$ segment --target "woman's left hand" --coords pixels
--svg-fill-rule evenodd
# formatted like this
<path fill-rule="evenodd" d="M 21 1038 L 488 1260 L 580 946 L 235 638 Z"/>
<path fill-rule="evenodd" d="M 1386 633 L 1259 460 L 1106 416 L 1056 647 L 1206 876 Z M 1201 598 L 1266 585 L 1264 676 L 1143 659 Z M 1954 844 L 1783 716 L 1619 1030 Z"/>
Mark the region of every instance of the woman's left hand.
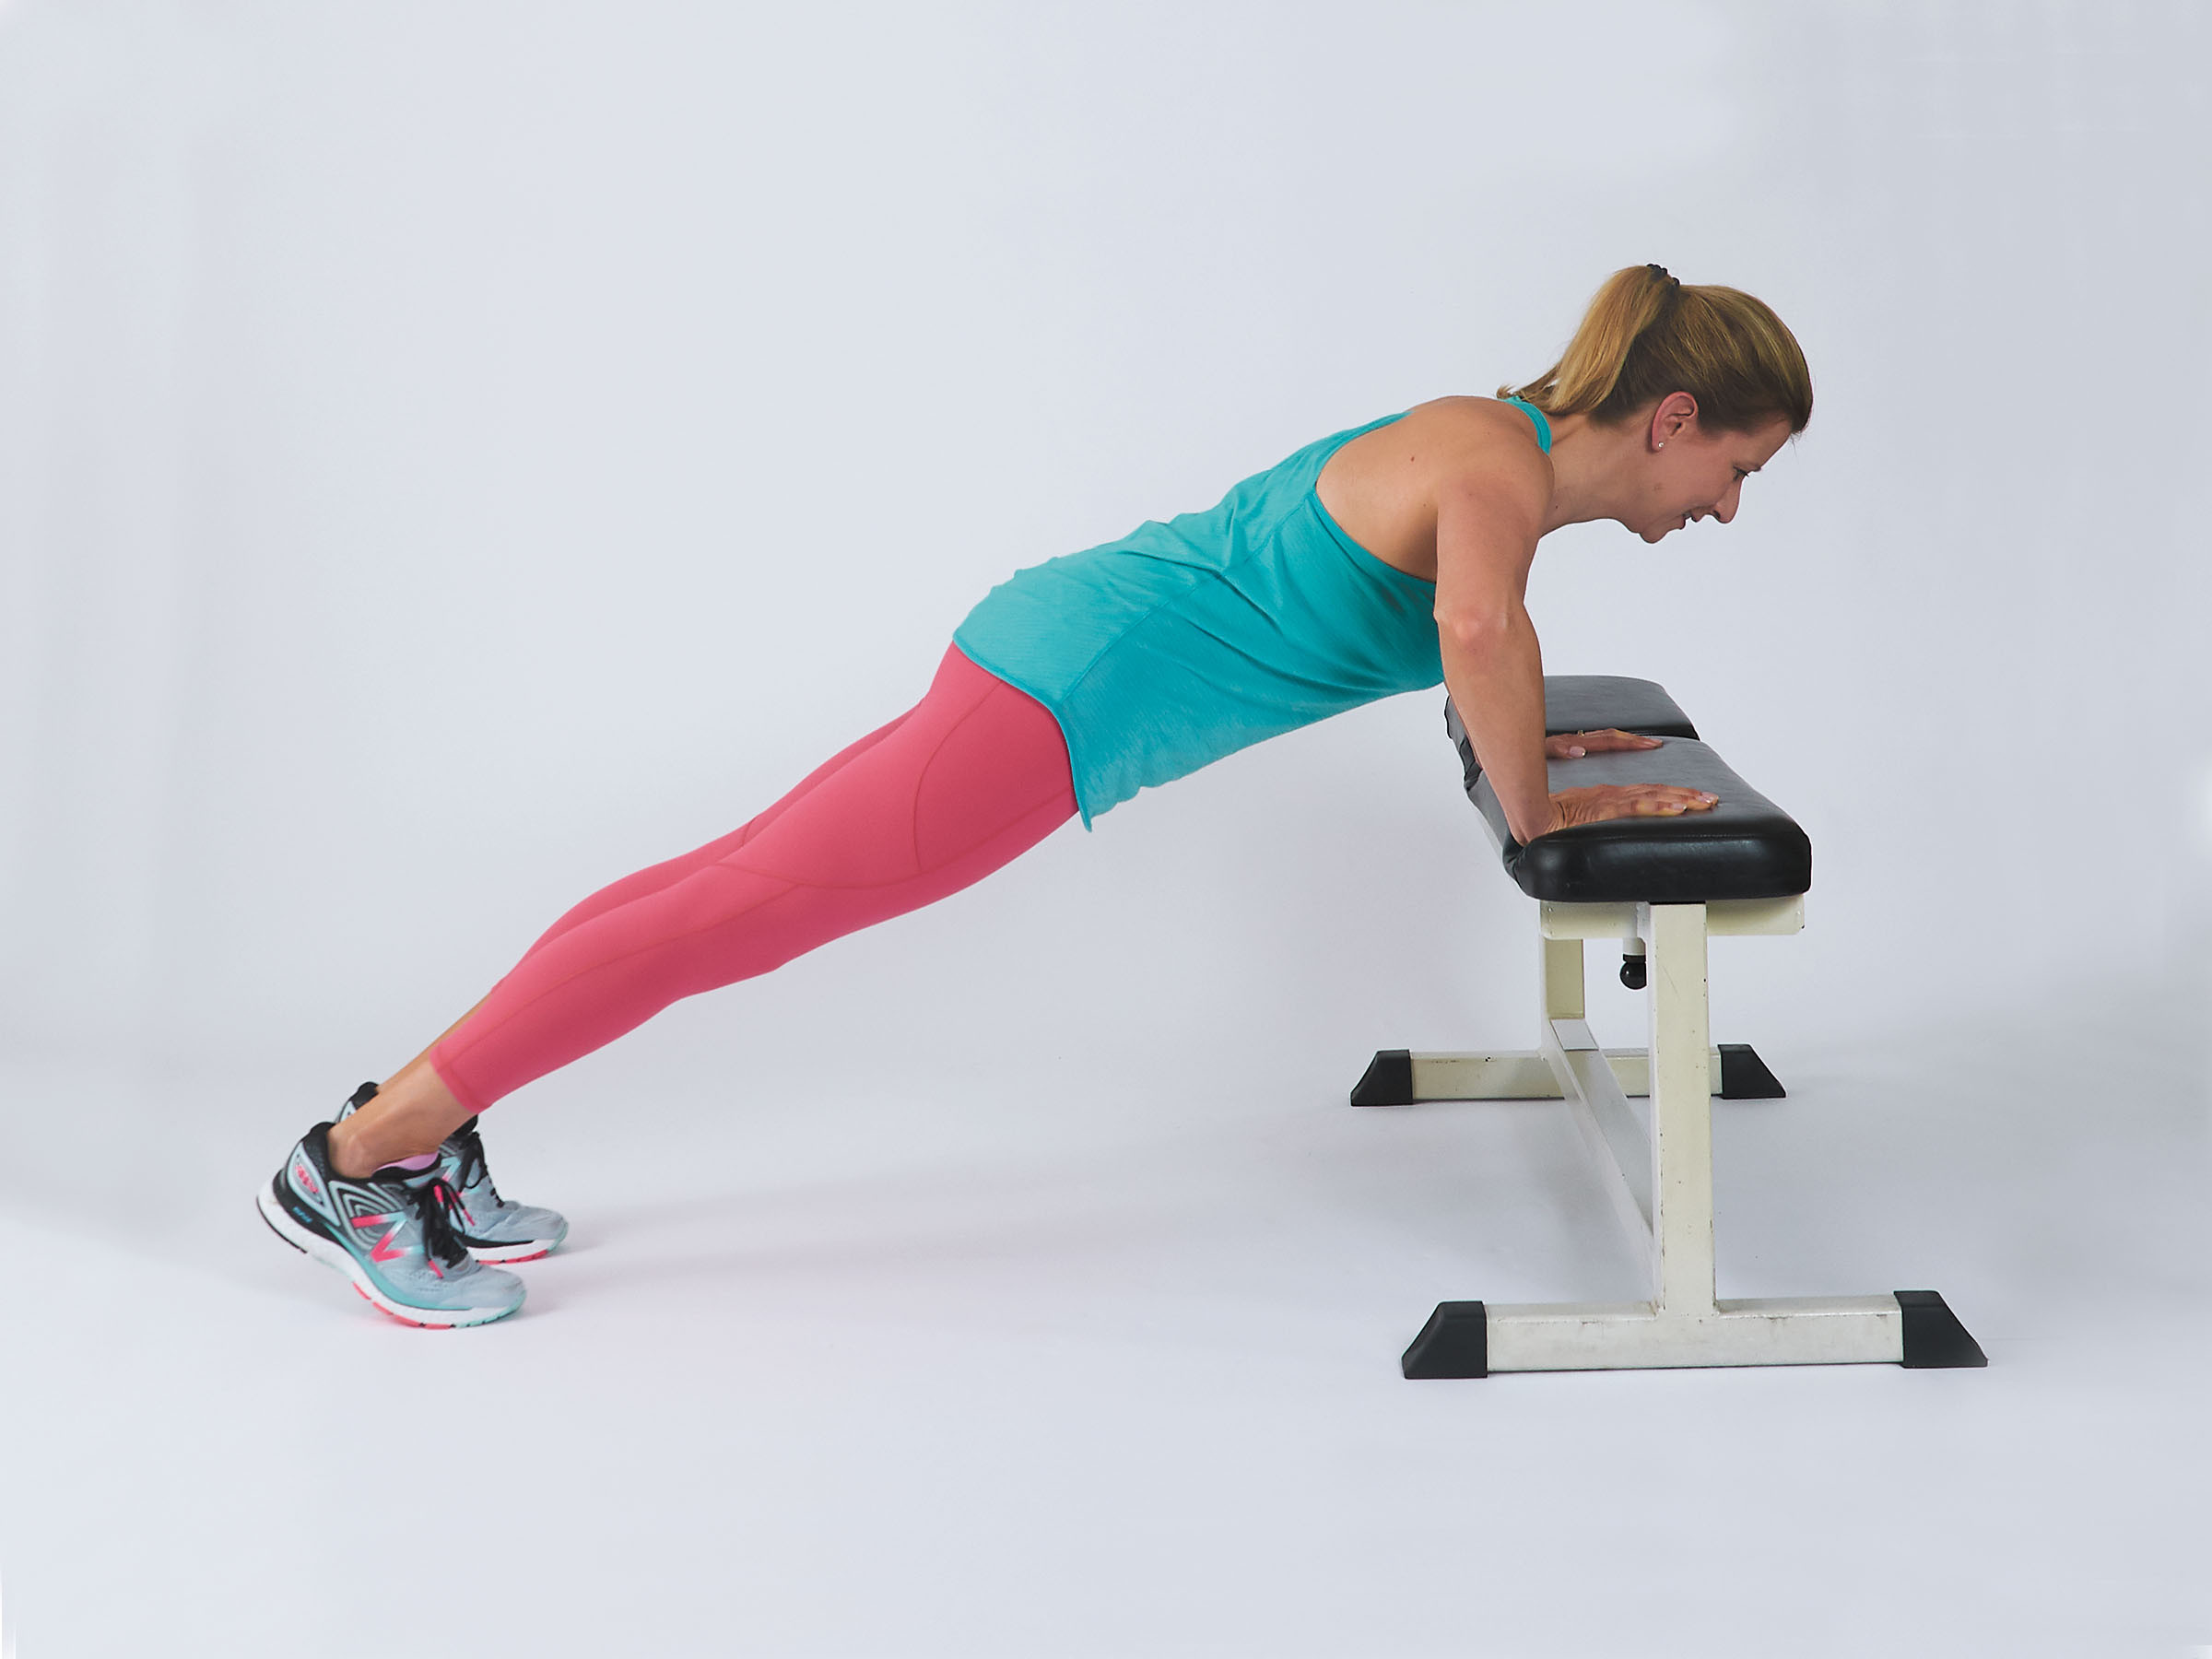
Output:
<path fill-rule="evenodd" d="M 1544 746 L 1547 758 L 1552 759 L 1582 758 L 1587 754 L 1654 748 L 1662 746 L 1663 739 L 1631 734 L 1617 729 L 1601 730 L 1547 736 Z"/>

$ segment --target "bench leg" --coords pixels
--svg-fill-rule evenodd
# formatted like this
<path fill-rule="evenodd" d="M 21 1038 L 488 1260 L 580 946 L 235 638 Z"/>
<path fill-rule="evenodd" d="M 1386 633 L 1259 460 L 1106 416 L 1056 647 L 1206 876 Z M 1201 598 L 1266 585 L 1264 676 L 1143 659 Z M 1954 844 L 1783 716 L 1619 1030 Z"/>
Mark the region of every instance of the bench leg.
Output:
<path fill-rule="evenodd" d="M 1706 908 L 1701 905 L 1638 906 L 1637 925 L 1649 951 L 1649 1123 L 1639 1124 L 1611 1056 L 1597 1048 L 1583 1019 L 1581 939 L 1542 939 L 1543 1065 L 1577 1117 L 1626 1230 L 1649 1265 L 1651 1300 L 1627 1304 L 1441 1304 L 1402 1359 L 1407 1378 L 1478 1377 L 1495 1371 L 1768 1364 L 1888 1362 L 1921 1367 L 1986 1364 L 1980 1349 L 1934 1292 L 1910 1291 L 1858 1297 L 1720 1300 L 1715 1296 L 1711 1103 L 1720 1063 L 1709 1041 Z M 1481 1056 L 1501 1081 L 1509 1073 L 1495 1063 L 1522 1056 Z"/>

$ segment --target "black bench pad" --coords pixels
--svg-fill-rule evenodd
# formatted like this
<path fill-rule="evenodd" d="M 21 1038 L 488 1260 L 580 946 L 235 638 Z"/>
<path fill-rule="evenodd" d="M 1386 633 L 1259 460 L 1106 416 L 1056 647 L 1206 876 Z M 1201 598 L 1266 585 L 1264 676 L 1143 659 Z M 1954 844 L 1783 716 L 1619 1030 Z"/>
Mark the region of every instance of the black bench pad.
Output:
<path fill-rule="evenodd" d="M 1657 682 L 1618 676 L 1547 676 L 1545 681 L 1547 733 L 1552 735 L 1613 728 L 1655 736 L 1696 738 L 1700 735 L 1685 712 Z"/>
<path fill-rule="evenodd" d="M 1555 831 L 1524 847 L 1512 840 L 1489 780 L 1478 777 L 1467 792 L 1502 844 L 1504 868 L 1525 894 L 1557 901 L 1684 903 L 1786 897 L 1807 891 L 1812 877 L 1810 840 L 1794 821 L 1747 784 L 1709 746 L 1692 739 L 1669 738 L 1657 749 L 1604 754 L 1549 763 L 1549 787 L 1554 791 L 1601 784 L 1668 783 L 1710 791 L 1720 798 L 1716 807 L 1679 816 L 1621 818 Z"/>
<path fill-rule="evenodd" d="M 1687 715 L 1658 683 L 1639 678 L 1613 676 L 1548 676 L 1544 678 L 1547 735 L 1615 728 L 1653 736 L 1696 738 L 1700 735 Z M 1445 702 L 1446 731 L 1461 754 L 1465 784 L 1471 791 L 1480 769 L 1471 743 L 1448 697 Z"/>

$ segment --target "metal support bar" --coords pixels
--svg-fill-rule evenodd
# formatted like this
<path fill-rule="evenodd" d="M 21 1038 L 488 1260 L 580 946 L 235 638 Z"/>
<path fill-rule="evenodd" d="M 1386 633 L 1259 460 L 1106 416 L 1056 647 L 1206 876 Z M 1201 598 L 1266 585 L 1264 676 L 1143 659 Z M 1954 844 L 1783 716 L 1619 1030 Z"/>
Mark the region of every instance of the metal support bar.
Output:
<path fill-rule="evenodd" d="M 1582 1019 L 1586 1016 L 1583 947 L 1579 937 L 1553 938 L 1547 935 L 1540 938 L 1542 995 L 1540 1017 L 1545 1025 L 1554 1018 Z"/>
<path fill-rule="evenodd" d="M 1660 1312 L 1702 1316 L 1715 1308 L 1708 1012 L 1706 906 L 1688 904 L 1640 906 L 1640 933 L 1649 946 L 1649 1022 L 1652 1065 L 1651 1151 L 1653 1187 L 1652 1221 L 1655 1239 L 1655 1300 Z"/>
<path fill-rule="evenodd" d="M 1488 1371 L 1875 1362 L 1900 1363 L 1904 1357 L 1903 1316 L 1895 1295 L 1726 1300 L 1693 1313 L 1656 1312 L 1650 1304 L 1486 1304 Z"/>
<path fill-rule="evenodd" d="M 1546 900 L 1539 902 L 1539 932 L 1547 940 L 1590 939 L 1624 940 L 1649 939 L 1642 932 L 1642 913 L 1650 907 L 1625 903 L 1571 903 Z M 1716 901 L 1702 907 L 1708 912 L 1708 936 L 1785 935 L 1802 932 L 1804 925 L 1804 899 L 1802 895 L 1779 899 Z"/>
<path fill-rule="evenodd" d="M 1654 1242 L 1652 1159 L 1649 1140 L 1584 1021 L 1555 1018 L 1548 1024 L 1544 1054 L 1598 1165 L 1600 1175 L 1633 1247 L 1647 1259 Z"/>
<path fill-rule="evenodd" d="M 1415 1052 L 1410 1054 L 1413 1101 L 1561 1099 L 1564 1094 L 1541 1050 L 1477 1052 Z M 1601 1051 L 1623 1094 L 1632 1098 L 1650 1095 L 1650 1068 L 1646 1049 L 1610 1048 Z M 1725 1070 L 1720 1048 L 1709 1051 L 1710 1092 L 1723 1094 Z"/>

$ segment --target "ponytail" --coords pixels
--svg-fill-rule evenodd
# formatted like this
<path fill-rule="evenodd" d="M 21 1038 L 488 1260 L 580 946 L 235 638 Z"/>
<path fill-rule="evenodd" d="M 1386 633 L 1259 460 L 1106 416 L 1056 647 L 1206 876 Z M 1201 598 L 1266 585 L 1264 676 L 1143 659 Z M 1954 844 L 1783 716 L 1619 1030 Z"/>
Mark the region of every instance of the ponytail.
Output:
<path fill-rule="evenodd" d="M 1500 388 L 1500 396 L 1520 396 L 1553 417 L 1587 413 L 1598 425 L 1617 425 L 1674 391 L 1687 392 L 1697 399 L 1701 425 L 1718 429 L 1750 431 L 1778 416 L 1787 418 L 1793 435 L 1808 424 L 1813 402 L 1809 371 L 1794 337 L 1771 310 L 1754 297 L 1728 287 L 1683 285 L 1656 264 L 1618 270 L 1603 284 L 1559 360 L 1538 379 L 1517 389 Z"/>

